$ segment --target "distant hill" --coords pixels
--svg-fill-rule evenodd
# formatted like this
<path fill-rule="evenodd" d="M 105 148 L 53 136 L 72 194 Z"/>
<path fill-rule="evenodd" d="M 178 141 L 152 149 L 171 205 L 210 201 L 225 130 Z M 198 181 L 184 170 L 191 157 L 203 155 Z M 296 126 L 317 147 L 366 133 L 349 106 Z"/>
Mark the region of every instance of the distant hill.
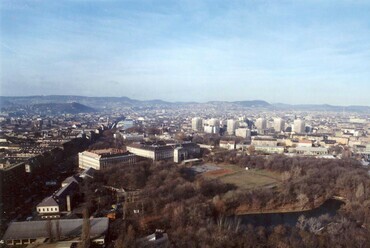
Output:
<path fill-rule="evenodd" d="M 96 112 L 96 110 L 92 108 L 82 104 L 75 102 L 71 102 L 73 103 L 48 103 L 34 104 L 29 107 L 35 112 L 44 113 L 58 113 L 63 114 L 67 113 L 70 114 L 87 113 Z"/>
<path fill-rule="evenodd" d="M 233 103 L 246 107 L 270 107 L 271 105 L 271 104 L 265 101 L 261 100 L 255 100 L 251 101 L 237 101 L 233 102 Z"/>
<path fill-rule="evenodd" d="M 26 96 L 8 97 L 0 96 L 0 106 L 2 110 L 13 110 L 18 112 L 19 109 L 26 108 L 28 112 L 31 108 L 35 111 L 49 111 L 57 113 L 81 113 L 98 111 L 104 109 L 111 109 L 119 107 L 127 107 L 164 108 L 169 108 L 179 106 L 200 107 L 213 105 L 217 106 L 255 108 L 263 108 L 267 110 L 285 110 L 289 111 L 293 110 L 298 111 L 323 111 L 340 112 L 344 111 L 349 112 L 370 112 L 370 106 L 337 106 L 326 104 L 319 105 L 309 104 L 301 104 L 295 105 L 280 103 L 271 104 L 263 100 L 255 100 L 235 101 L 231 102 L 225 101 L 210 101 L 205 103 L 191 102 L 169 102 L 158 99 L 148 100 L 137 100 L 122 96 L 123 97 L 90 97 L 82 96 L 60 95 L 49 95 L 47 96 Z"/>
<path fill-rule="evenodd" d="M 349 112 L 370 112 L 370 107 L 368 106 L 338 106 L 326 104 L 302 104 L 294 105 L 279 103 L 278 103 L 271 105 L 274 106 L 276 110 L 277 109 L 284 110 L 313 111 L 342 112 L 342 111 Z"/>
<path fill-rule="evenodd" d="M 50 114 L 70 114 L 87 113 L 96 112 L 97 110 L 91 107 L 81 104 L 77 102 L 63 102 L 63 100 L 57 98 L 53 103 L 51 99 L 45 100 L 44 98 L 34 97 L 21 97 L 17 98 L 9 97 L 0 97 L 0 106 L 2 111 L 14 112 L 21 113 L 27 113 Z"/>

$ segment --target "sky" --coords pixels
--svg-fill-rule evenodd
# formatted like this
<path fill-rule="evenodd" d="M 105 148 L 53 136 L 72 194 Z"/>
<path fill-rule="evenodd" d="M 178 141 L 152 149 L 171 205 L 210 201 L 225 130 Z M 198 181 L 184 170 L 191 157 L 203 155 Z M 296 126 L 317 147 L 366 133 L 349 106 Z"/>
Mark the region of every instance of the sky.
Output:
<path fill-rule="evenodd" d="M 161 99 L 169 101 L 253 100 L 260 99 L 273 103 L 307 104 L 370 105 L 370 1 L 343 0 L 331 1 L 312 0 L 272 1 L 176 0 L 172 1 L 156 0 L 123 0 L 119 1 L 105 0 L 0 0 L 0 96 L 46 95 L 125 96 L 136 99 Z"/>

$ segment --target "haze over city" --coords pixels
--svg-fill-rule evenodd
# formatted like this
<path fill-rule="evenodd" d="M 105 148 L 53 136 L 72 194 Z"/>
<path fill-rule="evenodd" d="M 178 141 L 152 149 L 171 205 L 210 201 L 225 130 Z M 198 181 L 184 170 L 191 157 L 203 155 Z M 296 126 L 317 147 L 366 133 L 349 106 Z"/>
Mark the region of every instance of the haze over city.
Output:
<path fill-rule="evenodd" d="M 287 1 L 283 3 L 275 1 L 84 1 L 5 1 L 0 3 L 1 29 L 1 67 L 0 95 L 6 96 L 27 95 L 49 95 L 126 96 L 137 99 L 161 99 L 171 101 L 250 100 L 261 99 L 271 102 L 302 104 L 370 105 L 368 94 L 370 90 L 370 19 L 369 15 L 370 3 L 365 1 Z"/>
<path fill-rule="evenodd" d="M 0 247 L 77 248 L 178 247 L 267 248 L 326 247 L 370 248 L 370 1 L 264 0 L 0 0 Z"/>

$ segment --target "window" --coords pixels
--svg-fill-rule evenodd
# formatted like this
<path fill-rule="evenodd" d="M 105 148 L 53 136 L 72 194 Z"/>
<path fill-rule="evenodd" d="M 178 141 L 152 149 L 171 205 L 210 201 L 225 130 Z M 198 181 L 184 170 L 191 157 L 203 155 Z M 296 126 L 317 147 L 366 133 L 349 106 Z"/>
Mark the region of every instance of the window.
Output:
<path fill-rule="evenodd" d="M 49 211 L 49 208 L 47 208 L 47 211 Z"/>

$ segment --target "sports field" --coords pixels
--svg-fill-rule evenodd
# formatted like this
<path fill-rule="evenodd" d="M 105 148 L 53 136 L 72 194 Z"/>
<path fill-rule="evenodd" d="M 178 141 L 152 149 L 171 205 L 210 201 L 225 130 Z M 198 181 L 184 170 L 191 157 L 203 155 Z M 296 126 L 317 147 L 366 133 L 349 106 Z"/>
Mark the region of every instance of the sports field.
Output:
<path fill-rule="evenodd" d="M 255 169 L 245 170 L 245 169 L 235 165 L 222 165 L 218 164 L 219 169 L 210 171 L 203 173 L 203 177 L 204 176 L 209 179 L 216 178 L 220 180 L 225 183 L 235 184 L 234 185 L 241 189 L 248 189 L 262 187 L 272 187 L 276 185 L 280 182 L 281 178 L 280 174 L 272 172 L 265 170 L 253 170 Z"/>

